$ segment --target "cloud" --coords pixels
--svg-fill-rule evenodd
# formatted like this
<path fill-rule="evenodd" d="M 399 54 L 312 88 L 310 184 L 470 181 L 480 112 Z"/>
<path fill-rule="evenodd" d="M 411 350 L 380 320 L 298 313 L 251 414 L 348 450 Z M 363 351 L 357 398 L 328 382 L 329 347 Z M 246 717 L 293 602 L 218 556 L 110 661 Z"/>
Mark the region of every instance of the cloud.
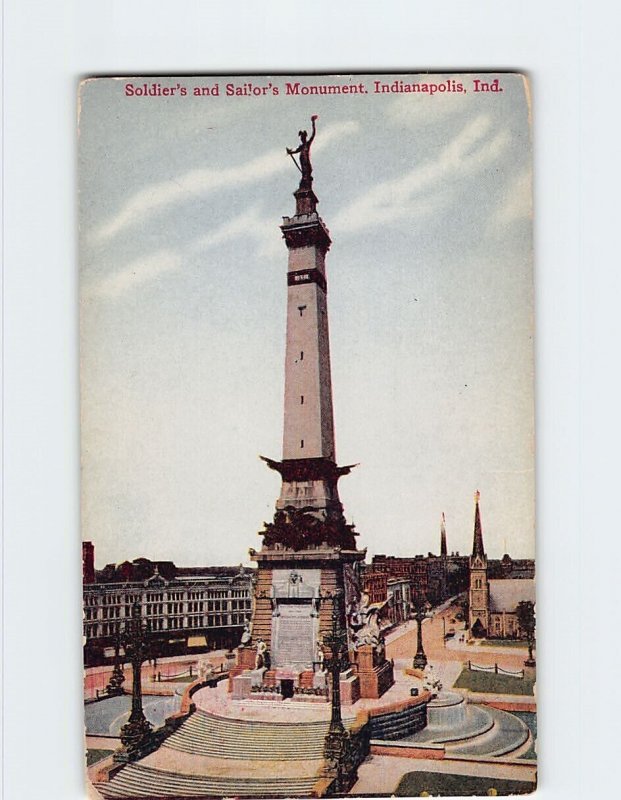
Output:
<path fill-rule="evenodd" d="M 463 93 L 438 93 L 432 97 L 427 93 L 413 93 L 399 97 L 387 109 L 386 118 L 389 123 L 396 126 L 404 126 L 417 129 L 432 127 L 449 117 L 465 111 L 471 107 L 472 101 L 470 95 Z M 425 83 L 426 79 L 418 82 Z"/>
<path fill-rule="evenodd" d="M 456 182 L 479 172 L 500 157 L 509 142 L 509 134 L 505 129 L 494 135 L 490 134 L 491 122 L 487 115 L 480 115 L 465 126 L 454 139 L 444 147 L 436 158 L 424 162 L 398 178 L 383 182 L 375 186 L 340 212 L 332 226 L 336 230 L 353 231 L 372 225 L 390 224 L 406 217 L 410 218 L 422 216 L 437 211 L 449 204 L 456 195 Z"/>
<path fill-rule="evenodd" d="M 259 207 L 252 207 L 195 240 L 188 247 L 188 251 L 194 253 L 209 249 L 241 237 L 249 237 L 255 240 L 258 246 L 257 254 L 262 257 L 276 257 L 282 252 L 281 237 L 271 218 L 259 215 Z"/>
<path fill-rule="evenodd" d="M 190 197 L 202 196 L 223 189 L 259 181 L 292 167 L 289 161 L 284 155 L 283 148 L 273 150 L 239 165 L 220 169 L 207 168 L 191 170 L 177 177 L 148 185 L 133 194 L 121 207 L 118 212 L 96 230 L 94 237 L 95 242 L 107 241 L 126 228 L 135 224 L 156 213 L 160 213 L 176 204 L 184 202 Z M 356 131 L 359 126 L 357 122 L 347 121 L 328 126 L 314 145 L 314 151 L 322 149 L 332 142 Z"/>
<path fill-rule="evenodd" d="M 257 242 L 257 254 L 261 257 L 274 257 L 281 253 L 280 235 L 272 220 L 261 216 L 258 208 L 254 207 L 218 226 L 208 233 L 187 244 L 179 253 L 164 249 L 134 260 L 118 271 L 105 277 L 95 286 L 86 289 L 86 294 L 107 299 L 117 298 L 139 286 L 154 280 L 164 274 L 179 271 L 186 256 L 207 250 L 241 237 L 247 237 Z"/>
<path fill-rule="evenodd" d="M 181 266 L 181 259 L 180 255 L 170 250 L 165 249 L 137 259 L 126 265 L 123 269 L 105 277 L 92 289 L 91 294 L 109 298 L 115 298 L 138 286 L 149 282 L 166 273 L 178 270 Z"/>
<path fill-rule="evenodd" d="M 506 195 L 503 204 L 499 207 L 495 217 L 495 223 L 506 225 L 518 220 L 525 219 L 530 219 L 532 216 L 532 175 L 530 167 L 519 174 L 507 188 Z"/>

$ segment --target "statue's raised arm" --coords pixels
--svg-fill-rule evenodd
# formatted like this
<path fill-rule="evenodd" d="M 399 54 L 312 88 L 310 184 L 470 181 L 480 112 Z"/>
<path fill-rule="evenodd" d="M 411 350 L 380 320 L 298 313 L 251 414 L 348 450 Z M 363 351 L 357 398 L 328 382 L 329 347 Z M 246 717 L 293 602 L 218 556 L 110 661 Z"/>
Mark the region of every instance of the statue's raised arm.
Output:
<path fill-rule="evenodd" d="M 302 175 L 299 188 L 311 190 L 312 186 L 312 166 L 310 158 L 310 148 L 316 134 L 316 123 L 317 115 L 311 116 L 312 131 L 309 139 L 306 129 L 299 131 L 300 142 L 299 146 L 295 149 L 286 148 L 287 153 L 291 156 Z M 299 153 L 299 165 L 293 158 L 294 155 Z"/>

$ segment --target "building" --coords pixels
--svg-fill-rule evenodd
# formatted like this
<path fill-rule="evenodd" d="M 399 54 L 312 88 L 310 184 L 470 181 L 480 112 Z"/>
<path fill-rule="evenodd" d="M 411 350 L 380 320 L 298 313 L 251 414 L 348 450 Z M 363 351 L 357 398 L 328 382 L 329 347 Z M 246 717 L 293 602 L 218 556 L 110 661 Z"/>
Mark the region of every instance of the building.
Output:
<path fill-rule="evenodd" d="M 381 606 L 380 621 L 383 628 L 400 624 L 410 619 L 412 612 L 412 599 L 410 582 L 408 578 L 392 578 L 386 571 L 376 571 L 369 565 L 365 565 L 361 575 L 362 589 L 368 595 L 370 606 Z"/>
<path fill-rule="evenodd" d="M 410 582 L 406 579 L 391 578 L 387 580 L 387 616 L 391 625 L 398 625 L 410 619 L 413 611 Z"/>
<path fill-rule="evenodd" d="M 372 567 L 374 571 L 384 573 L 391 578 L 398 579 L 407 579 L 410 584 L 412 595 L 427 596 L 428 587 L 428 570 L 426 557 L 422 555 L 417 555 L 413 557 L 402 557 L 388 556 L 384 554 L 376 554 L 372 560 Z"/>
<path fill-rule="evenodd" d="M 477 491 L 475 495 L 475 513 L 473 547 L 470 563 L 469 614 L 469 626 L 472 635 L 477 638 L 522 638 L 526 634 L 520 628 L 517 612 L 517 608 L 520 602 L 535 602 L 534 561 L 524 560 L 513 562 L 509 556 L 505 555 L 502 560 L 495 562 L 493 573 L 484 548 L 479 502 L 481 494 Z M 490 577 L 490 574 L 503 574 L 503 567 L 505 577 Z"/>
<path fill-rule="evenodd" d="M 104 662 L 112 656 L 117 634 L 122 631 L 134 603 L 140 603 L 142 616 L 150 629 L 153 655 L 157 657 L 233 647 L 239 643 L 245 623 L 252 613 L 252 592 L 253 572 L 240 568 L 227 567 L 179 568 L 172 562 L 153 562 L 142 558 L 118 565 L 109 565 L 95 574 L 93 582 L 85 583 L 83 589 L 84 618 L 83 623 L 85 664 L 90 665 Z"/>
<path fill-rule="evenodd" d="M 445 517 L 442 513 L 440 532 L 440 556 L 430 553 L 426 556 L 418 555 L 411 557 L 398 557 L 379 554 L 373 557 L 370 569 L 373 573 L 382 573 L 393 579 L 405 579 L 409 581 L 411 598 L 423 597 L 433 606 L 439 605 L 446 600 L 467 590 L 469 577 L 469 559 L 457 553 L 448 554 Z"/>
<path fill-rule="evenodd" d="M 362 590 L 368 594 L 370 603 L 375 604 L 386 602 L 388 595 L 388 584 L 389 576 L 387 572 L 374 570 L 370 565 L 364 565 L 362 572 Z"/>
<path fill-rule="evenodd" d="M 89 584 L 95 581 L 94 547 L 91 541 L 84 541 L 82 544 L 83 579 L 83 584 Z"/>

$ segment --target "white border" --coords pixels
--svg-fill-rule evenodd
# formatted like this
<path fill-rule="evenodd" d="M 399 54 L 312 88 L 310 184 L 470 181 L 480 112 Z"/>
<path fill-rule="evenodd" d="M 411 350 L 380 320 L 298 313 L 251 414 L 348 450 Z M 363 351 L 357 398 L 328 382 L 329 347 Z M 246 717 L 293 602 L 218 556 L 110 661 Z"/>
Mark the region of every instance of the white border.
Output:
<path fill-rule="evenodd" d="M 535 121 L 539 622 L 540 638 L 541 799 L 606 796 L 612 790 L 618 745 L 614 716 L 619 714 L 616 559 L 619 433 L 619 257 L 609 249 L 618 227 L 619 159 L 618 65 L 612 59 L 619 22 L 614 3 L 525 0 L 518 2 L 333 2 L 203 2 L 151 0 L 4 1 L 4 264 L 4 468 L 4 786 L 6 798 L 82 798 L 80 674 L 80 567 L 78 515 L 77 355 L 75 213 L 75 95 L 79 76 L 112 73 L 353 71 L 444 69 L 514 69 L 531 73 Z"/>

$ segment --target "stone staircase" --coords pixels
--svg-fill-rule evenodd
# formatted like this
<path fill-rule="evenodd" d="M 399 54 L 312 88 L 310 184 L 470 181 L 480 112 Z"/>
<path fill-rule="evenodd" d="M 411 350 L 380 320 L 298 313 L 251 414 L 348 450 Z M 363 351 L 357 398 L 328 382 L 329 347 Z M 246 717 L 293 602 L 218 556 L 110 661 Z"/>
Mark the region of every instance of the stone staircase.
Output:
<path fill-rule="evenodd" d="M 111 782 L 94 785 L 104 798 L 167 798 L 177 800 L 193 797 L 210 798 L 235 797 L 309 797 L 318 778 L 269 777 L 263 778 L 182 775 L 160 770 L 134 763 L 127 766 L 116 775 Z"/>
<path fill-rule="evenodd" d="M 223 718 L 198 710 L 173 734 L 164 742 L 163 746 L 192 754 L 227 759 L 285 761 L 322 759 L 324 739 L 328 729 L 328 721 L 289 724 L 245 721 Z"/>
<path fill-rule="evenodd" d="M 165 798 L 177 800 L 188 797 L 218 798 L 229 797 L 310 797 L 322 769 L 324 740 L 329 725 L 328 721 L 275 723 L 229 719 L 198 710 L 187 719 L 174 734 L 168 737 L 157 752 L 148 757 L 148 763 L 138 761 L 123 768 L 107 783 L 95 784 L 103 798 Z M 169 765 L 174 762 L 171 751 L 177 751 L 180 771 L 184 762 L 198 766 L 196 759 L 203 759 L 199 769 L 187 765 L 184 772 L 172 772 Z M 352 726 L 353 719 L 344 723 Z"/>

